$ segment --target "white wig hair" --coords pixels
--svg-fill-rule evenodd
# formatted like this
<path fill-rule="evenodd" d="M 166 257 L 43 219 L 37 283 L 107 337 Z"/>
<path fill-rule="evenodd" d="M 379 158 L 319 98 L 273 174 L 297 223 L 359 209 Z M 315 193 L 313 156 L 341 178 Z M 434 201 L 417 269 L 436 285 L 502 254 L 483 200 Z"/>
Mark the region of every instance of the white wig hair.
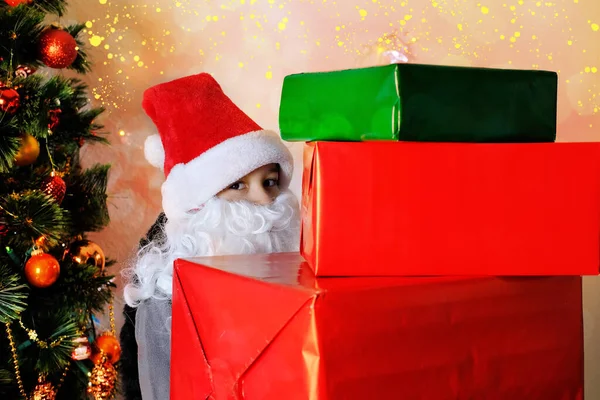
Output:
<path fill-rule="evenodd" d="M 127 304 L 132 307 L 138 306 L 142 301 L 152 298 L 161 300 L 170 299 L 172 295 L 173 263 L 176 259 L 202 256 L 286 252 L 297 251 L 299 246 L 300 219 L 297 198 L 288 190 L 284 190 L 270 205 L 258 205 L 248 202 L 232 202 L 215 197 L 207 201 L 202 208 L 190 214 L 184 219 L 168 220 L 162 228 L 162 232 L 157 238 L 140 249 L 131 267 L 124 270 L 123 275 L 128 282 L 124 290 L 124 297 Z"/>

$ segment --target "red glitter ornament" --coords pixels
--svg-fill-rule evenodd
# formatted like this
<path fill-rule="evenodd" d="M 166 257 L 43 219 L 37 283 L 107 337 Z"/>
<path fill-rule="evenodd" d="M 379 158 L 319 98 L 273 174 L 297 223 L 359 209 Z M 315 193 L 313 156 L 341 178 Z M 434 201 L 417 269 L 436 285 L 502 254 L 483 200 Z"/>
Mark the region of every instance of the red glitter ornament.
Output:
<path fill-rule="evenodd" d="M 11 88 L 5 87 L 0 87 L 0 111 L 10 114 L 14 114 L 20 106 L 20 97 L 19 93 L 15 90 Z"/>
<path fill-rule="evenodd" d="M 59 204 L 62 202 L 66 193 L 66 184 L 63 179 L 54 172 L 52 172 L 51 175 L 44 179 L 42 182 L 41 190 L 45 193 L 50 196 Z"/>
<path fill-rule="evenodd" d="M 59 69 L 68 67 L 76 60 L 78 53 L 78 48 L 75 39 L 65 30 L 54 28 L 49 28 L 41 34 L 39 51 L 41 60 L 46 66 Z"/>
<path fill-rule="evenodd" d="M 34 2 L 31 0 L 5 0 L 5 1 L 9 6 L 14 7 L 15 7 L 21 4 L 31 4 Z"/>

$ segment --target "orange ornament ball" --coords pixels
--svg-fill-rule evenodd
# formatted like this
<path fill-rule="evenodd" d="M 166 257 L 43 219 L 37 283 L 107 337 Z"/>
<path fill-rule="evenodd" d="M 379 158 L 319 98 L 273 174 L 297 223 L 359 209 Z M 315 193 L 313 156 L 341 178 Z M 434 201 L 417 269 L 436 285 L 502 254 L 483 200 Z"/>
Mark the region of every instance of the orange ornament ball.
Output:
<path fill-rule="evenodd" d="M 94 354 L 91 358 L 95 365 L 102 361 L 102 352 L 106 357 L 108 362 L 114 364 L 119 361 L 121 353 L 121 347 L 119 341 L 115 336 L 110 333 L 104 333 L 96 338 L 95 345 L 96 350 Z"/>
<path fill-rule="evenodd" d="M 57 259 L 49 254 L 43 253 L 41 254 L 33 255 L 26 263 L 24 271 L 27 281 L 33 286 L 37 288 L 47 288 L 56 282 L 60 274 L 60 265 Z"/>

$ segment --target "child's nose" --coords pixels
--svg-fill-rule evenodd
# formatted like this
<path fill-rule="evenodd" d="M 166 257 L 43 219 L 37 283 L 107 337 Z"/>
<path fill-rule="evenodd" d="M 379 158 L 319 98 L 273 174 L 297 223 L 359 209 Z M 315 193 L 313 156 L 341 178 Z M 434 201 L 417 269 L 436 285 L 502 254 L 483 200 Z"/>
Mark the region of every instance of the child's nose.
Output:
<path fill-rule="evenodd" d="M 259 186 L 252 188 L 248 196 L 250 201 L 258 205 L 267 205 L 271 203 L 273 199 L 268 191 L 261 185 Z"/>

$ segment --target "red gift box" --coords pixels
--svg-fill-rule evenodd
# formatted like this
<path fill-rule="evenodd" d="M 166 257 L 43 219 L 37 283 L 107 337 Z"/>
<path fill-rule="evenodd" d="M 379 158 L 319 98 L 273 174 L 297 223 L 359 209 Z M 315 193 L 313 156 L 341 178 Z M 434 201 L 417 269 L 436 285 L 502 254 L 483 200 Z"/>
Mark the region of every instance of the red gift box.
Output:
<path fill-rule="evenodd" d="M 302 209 L 303 218 L 301 252 L 318 276 L 481 275 L 507 276 L 512 275 L 598 275 L 600 263 L 600 143 L 493 144 L 378 142 L 352 143 L 316 142 L 305 145 Z"/>
<path fill-rule="evenodd" d="M 175 262 L 172 328 L 171 399 L 255 400 L 336 400 L 371 399 L 438 400 L 583 400 L 583 345 L 581 277 L 540 277 L 518 278 L 479 277 L 444 277 L 316 278 L 298 253 L 270 255 L 217 257 Z"/>

